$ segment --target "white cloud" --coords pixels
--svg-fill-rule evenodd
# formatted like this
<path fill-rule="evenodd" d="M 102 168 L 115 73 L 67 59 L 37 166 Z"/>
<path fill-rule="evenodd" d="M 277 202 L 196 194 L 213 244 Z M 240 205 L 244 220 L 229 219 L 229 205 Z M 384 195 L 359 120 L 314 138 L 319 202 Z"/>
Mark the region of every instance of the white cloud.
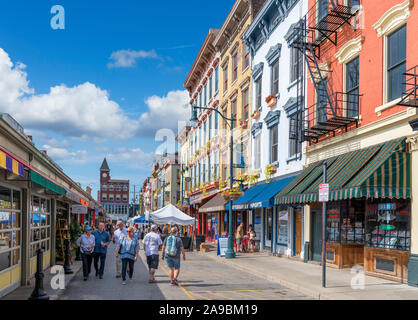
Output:
<path fill-rule="evenodd" d="M 188 121 L 190 116 L 189 96 L 187 90 L 178 90 L 176 91 L 170 91 L 167 95 L 162 97 L 154 95 L 148 98 L 145 102 L 148 107 L 148 112 L 142 114 L 139 120 L 140 125 L 139 134 L 146 136 L 154 136 L 157 130 L 164 129 L 170 129 L 177 135 L 178 125 L 179 121 Z"/>
<path fill-rule="evenodd" d="M 113 152 L 106 155 L 108 162 L 117 163 L 122 163 L 131 168 L 140 169 L 148 169 L 152 162 L 154 158 L 154 153 L 145 153 L 142 149 L 138 148 L 129 148 L 121 147 L 113 150 Z"/>
<path fill-rule="evenodd" d="M 37 95 L 30 87 L 25 70 L 25 65 L 21 63 L 14 65 L 6 52 L 0 48 L 0 110 L 10 114 L 23 125 L 35 131 L 50 130 L 63 135 L 84 140 L 90 139 L 96 141 L 102 141 L 109 137 L 117 139 L 130 139 L 138 129 L 138 121 L 129 119 L 117 103 L 109 99 L 108 92 L 99 88 L 93 84 L 88 82 L 72 87 L 68 87 L 63 84 L 50 88 L 50 93 Z"/>
<path fill-rule="evenodd" d="M 156 59 L 161 58 L 157 54 L 155 50 L 145 51 L 142 50 L 136 51 L 128 49 L 129 50 L 121 50 L 113 52 L 110 57 L 112 61 L 107 64 L 108 68 L 130 68 L 135 66 L 138 59 Z"/>

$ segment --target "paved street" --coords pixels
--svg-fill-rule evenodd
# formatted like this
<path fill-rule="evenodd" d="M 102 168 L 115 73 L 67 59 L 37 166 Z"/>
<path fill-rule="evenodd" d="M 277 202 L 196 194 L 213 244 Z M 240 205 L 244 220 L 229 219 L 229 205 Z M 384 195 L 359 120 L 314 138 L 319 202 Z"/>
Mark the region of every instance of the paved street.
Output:
<path fill-rule="evenodd" d="M 290 300 L 311 299 L 308 297 L 279 285 L 217 262 L 196 252 L 187 253 L 187 260 L 182 262 L 182 267 L 179 279 L 179 287 L 170 287 L 166 263 L 162 262 L 156 276 L 158 284 L 148 284 L 148 272 L 143 251 L 141 250 L 141 257 L 135 265 L 135 272 L 133 281 L 125 286 L 121 285 L 121 280 L 115 277 L 116 270 L 114 253 L 116 248 L 112 245 L 109 249 L 106 263 L 105 278 L 101 280 L 94 277 L 94 271 L 87 282 L 83 281 L 82 272 L 79 272 L 61 297 L 62 300 L 101 300 L 105 299 L 132 300 L 227 300 Z"/>

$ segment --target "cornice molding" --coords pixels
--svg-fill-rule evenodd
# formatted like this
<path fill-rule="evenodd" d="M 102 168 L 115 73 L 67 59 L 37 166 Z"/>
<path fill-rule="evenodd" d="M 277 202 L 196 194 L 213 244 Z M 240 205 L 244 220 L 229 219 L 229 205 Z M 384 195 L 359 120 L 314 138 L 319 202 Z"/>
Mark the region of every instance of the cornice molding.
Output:
<path fill-rule="evenodd" d="M 265 63 L 261 62 L 260 63 L 254 66 L 252 72 L 252 76 L 254 80 L 258 80 L 258 78 L 262 75 L 263 71 L 264 64 Z"/>
<path fill-rule="evenodd" d="M 339 64 L 344 64 L 348 62 L 354 58 L 359 55 L 359 54 L 362 49 L 362 44 L 364 41 L 365 37 L 361 35 L 356 38 L 349 41 L 343 45 L 340 49 L 335 55 L 335 56 L 338 60 Z"/>
<path fill-rule="evenodd" d="M 282 43 L 281 45 L 281 43 L 277 43 L 277 44 L 271 47 L 270 48 L 266 56 L 265 55 L 266 60 L 270 66 L 271 65 L 273 64 L 280 58 L 281 54 Z"/>
<path fill-rule="evenodd" d="M 410 16 L 410 9 L 414 4 L 414 0 L 407 0 L 397 5 L 396 5 L 384 13 L 380 19 L 376 23 L 371 26 L 377 31 L 378 37 L 385 35 L 387 35 L 406 22 L 406 21 Z"/>
<path fill-rule="evenodd" d="M 280 111 L 278 110 L 274 111 L 270 111 L 264 119 L 264 121 L 266 124 L 268 129 L 272 128 L 275 125 L 279 123 L 280 117 Z"/>

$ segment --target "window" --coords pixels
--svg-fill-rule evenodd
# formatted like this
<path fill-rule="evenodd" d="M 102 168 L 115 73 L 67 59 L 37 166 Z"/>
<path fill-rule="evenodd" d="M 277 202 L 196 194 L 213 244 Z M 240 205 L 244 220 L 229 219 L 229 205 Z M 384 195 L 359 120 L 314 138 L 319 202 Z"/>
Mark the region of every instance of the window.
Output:
<path fill-rule="evenodd" d="M 347 0 L 347 6 L 352 7 L 361 5 L 360 4 L 360 0 Z"/>
<path fill-rule="evenodd" d="M 277 61 L 272 67 L 272 82 L 271 86 L 272 94 L 277 95 L 279 92 L 279 61 Z"/>
<path fill-rule="evenodd" d="M 121 186 L 119 185 L 116 186 L 116 191 L 121 191 Z"/>
<path fill-rule="evenodd" d="M 261 109 L 262 103 L 262 78 L 260 77 L 256 82 L 256 109 Z"/>
<path fill-rule="evenodd" d="M 199 106 L 202 107 L 202 92 L 200 92 L 199 95 Z"/>
<path fill-rule="evenodd" d="M 403 26 L 388 36 L 387 41 L 387 69 L 388 87 L 387 98 L 388 102 L 396 99 L 401 97 L 403 92 L 405 88 L 403 75 L 406 71 L 406 25 Z"/>
<path fill-rule="evenodd" d="M 243 70 L 244 70 L 249 66 L 250 62 L 250 56 L 249 58 L 250 53 L 249 48 L 244 43 L 243 50 L 244 54 L 243 55 Z"/>
<path fill-rule="evenodd" d="M 50 218 L 51 207 L 49 199 L 43 198 L 36 196 L 32 196 L 31 201 L 30 224 L 31 222 L 30 247 L 30 257 L 35 257 L 38 249 L 42 248 L 46 251 L 50 250 L 51 219 Z"/>
<path fill-rule="evenodd" d="M 113 194 L 109 194 L 109 200 L 112 201 L 114 200 L 114 195 Z"/>
<path fill-rule="evenodd" d="M 218 152 L 215 152 L 214 155 L 214 178 L 215 180 L 219 178 L 218 173 L 219 160 L 218 156 L 219 156 Z"/>
<path fill-rule="evenodd" d="M 318 85 L 319 90 L 319 94 L 317 94 L 317 121 L 320 122 L 326 122 L 327 120 L 327 80 L 326 78 L 322 80 L 324 81 L 319 82 Z"/>
<path fill-rule="evenodd" d="M 198 183 L 200 186 L 201 182 L 201 165 L 199 162 L 198 167 Z"/>
<path fill-rule="evenodd" d="M 19 264 L 20 262 L 21 234 L 21 211 L 20 213 L 21 202 L 20 191 L 10 189 L 6 187 L 0 186 L 0 272 L 4 270 Z"/>
<path fill-rule="evenodd" d="M 226 134 L 227 130 L 228 122 L 226 119 L 223 119 L 223 127 L 224 131 L 223 134 Z M 226 115 L 227 114 L 226 110 L 226 106 L 222 111 L 223 115 Z"/>
<path fill-rule="evenodd" d="M 238 73 L 238 56 L 236 53 L 233 57 L 233 75 L 232 82 L 233 82 L 237 79 Z"/>
<path fill-rule="evenodd" d="M 303 67 L 302 56 L 297 48 L 293 47 L 291 50 L 291 75 L 290 82 L 293 82 L 297 80 L 300 76 Z"/>
<path fill-rule="evenodd" d="M 298 120 L 299 120 L 299 125 L 300 127 L 300 122 L 301 120 L 299 115 L 299 119 L 298 118 L 299 113 L 295 113 L 295 114 L 289 117 L 289 126 L 290 124 L 289 131 L 289 156 L 292 157 L 296 155 L 301 153 L 301 149 L 302 145 L 299 140 L 298 137 Z"/>
<path fill-rule="evenodd" d="M 274 125 L 270 130 L 270 163 L 274 163 L 277 162 L 278 158 L 278 125 Z"/>
<path fill-rule="evenodd" d="M 255 169 L 259 169 L 261 166 L 261 134 L 258 134 L 254 139 L 254 167 Z"/>
<path fill-rule="evenodd" d="M 215 130 L 215 134 L 217 137 L 218 133 L 218 122 L 219 118 L 217 117 L 219 117 L 218 112 L 215 112 L 215 125 L 214 123 Z"/>
<path fill-rule="evenodd" d="M 359 112 L 358 108 L 359 104 L 359 57 L 346 64 L 346 82 L 347 104 L 347 117 L 357 117 Z"/>
<path fill-rule="evenodd" d="M 243 100 L 242 105 L 243 106 L 242 113 L 242 119 L 243 121 L 247 121 L 249 118 L 249 91 L 250 90 L 246 89 L 243 91 L 242 102 Z"/>
<path fill-rule="evenodd" d="M 272 210 L 271 208 L 266 208 L 266 215 L 265 220 L 266 218 L 265 229 L 265 240 L 270 242 L 271 240 L 272 242 L 272 227 L 273 223 Z"/>
<path fill-rule="evenodd" d="M 215 91 L 216 93 L 219 89 L 219 66 L 217 66 L 215 70 Z"/>
<path fill-rule="evenodd" d="M 110 185 L 109 188 L 110 191 L 113 191 L 114 190 L 114 186 L 112 185 Z"/>
<path fill-rule="evenodd" d="M 102 194 L 102 199 L 103 201 L 107 200 L 107 194 L 105 193 Z"/>
<path fill-rule="evenodd" d="M 103 191 L 106 191 L 107 189 L 107 185 L 103 185 L 102 188 Z"/>
<path fill-rule="evenodd" d="M 209 78 L 208 83 L 209 81 L 209 100 L 212 99 L 212 82 L 213 78 L 212 74 Z"/>
<path fill-rule="evenodd" d="M 120 201 L 121 199 L 121 197 L 118 193 L 116 196 L 116 201 Z"/>
<path fill-rule="evenodd" d="M 204 106 L 208 105 L 207 104 L 207 83 L 204 87 Z"/>
<path fill-rule="evenodd" d="M 225 93 L 228 89 L 228 65 L 226 65 L 223 70 L 224 84 L 223 92 L 224 91 Z"/>
<path fill-rule="evenodd" d="M 208 156 L 208 164 L 207 171 L 208 169 L 207 180 L 210 181 L 211 181 L 213 177 L 211 175 L 211 156 Z"/>
<path fill-rule="evenodd" d="M 202 142 L 204 143 L 206 139 L 207 125 L 207 121 L 204 121 L 204 123 L 203 128 L 204 126 L 203 133 Z"/>
<path fill-rule="evenodd" d="M 128 189 L 129 188 L 125 185 L 124 187 L 123 185 L 123 191 L 127 191 Z"/>
<path fill-rule="evenodd" d="M 227 155 L 227 151 L 224 151 L 222 154 L 222 179 L 225 180 L 227 179 L 227 173 L 228 167 L 227 162 L 228 164 Z"/>
<path fill-rule="evenodd" d="M 202 168 L 203 177 L 202 182 L 205 183 L 206 181 L 206 163 L 203 163 Z"/>
<path fill-rule="evenodd" d="M 237 113 L 237 100 L 233 100 L 235 101 L 232 101 L 231 110 L 231 118 L 232 118 L 236 119 Z M 233 128 L 237 127 L 236 126 L 236 121 L 233 121 Z"/>
<path fill-rule="evenodd" d="M 212 134 L 212 112 L 209 116 L 209 121 L 208 119 L 209 123 L 209 135 L 208 139 L 211 140 Z"/>

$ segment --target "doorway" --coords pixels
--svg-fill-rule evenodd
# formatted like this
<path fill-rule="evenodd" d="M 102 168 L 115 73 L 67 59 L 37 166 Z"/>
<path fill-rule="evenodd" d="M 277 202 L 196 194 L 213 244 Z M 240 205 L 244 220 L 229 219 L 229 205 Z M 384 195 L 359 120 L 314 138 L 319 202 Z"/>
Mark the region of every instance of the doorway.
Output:
<path fill-rule="evenodd" d="M 322 260 L 322 212 L 320 211 L 312 211 L 312 228 L 311 232 L 312 236 L 312 260 L 315 261 L 321 262 Z"/>
<path fill-rule="evenodd" d="M 302 222 L 303 218 L 302 211 L 298 209 L 294 211 L 294 248 L 293 255 L 297 257 L 300 257 L 302 249 Z"/>

